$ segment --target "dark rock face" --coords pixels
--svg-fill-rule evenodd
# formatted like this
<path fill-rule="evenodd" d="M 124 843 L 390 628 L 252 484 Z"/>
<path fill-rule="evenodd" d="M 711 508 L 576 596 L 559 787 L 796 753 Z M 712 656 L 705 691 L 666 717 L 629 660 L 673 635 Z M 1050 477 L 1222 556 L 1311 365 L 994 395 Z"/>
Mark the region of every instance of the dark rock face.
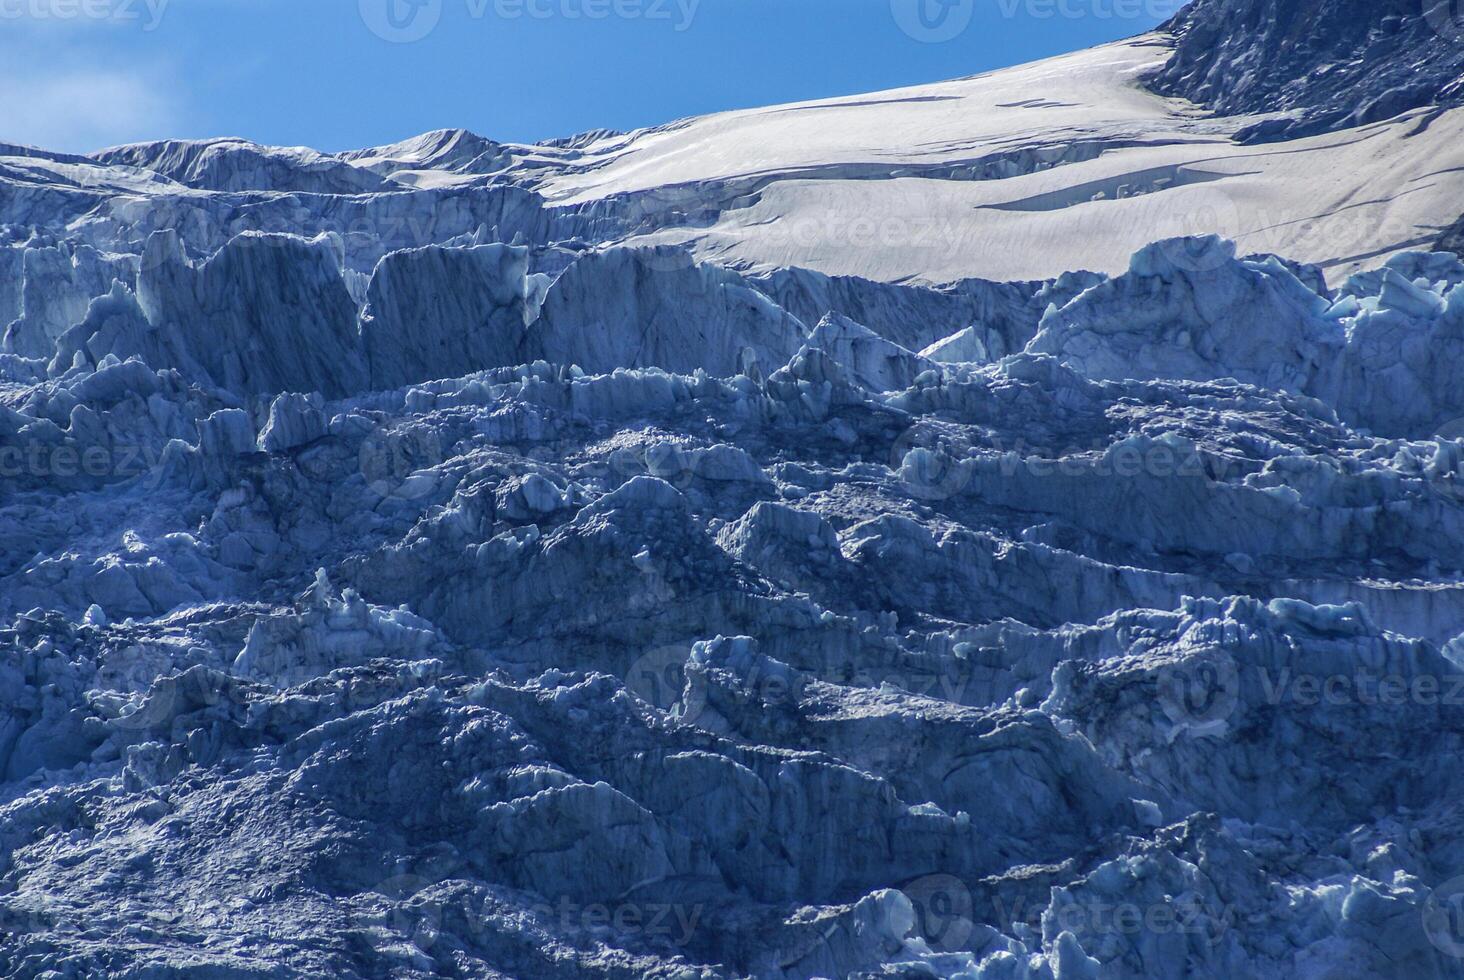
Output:
<path fill-rule="evenodd" d="M 1464 214 L 1449 228 L 1442 235 L 1435 246 L 1435 251 L 1450 252 L 1464 256 Z"/>
<path fill-rule="evenodd" d="M 1377 121 L 1427 104 L 1456 102 L 1464 91 L 1464 13 L 1451 0 L 1196 0 L 1164 27 L 1177 39 L 1175 56 L 1149 83 L 1160 94 L 1187 98 L 1224 114 L 1294 111 L 1292 119 L 1270 121 L 1241 132 L 1239 138 L 1248 142 L 1268 142 Z"/>

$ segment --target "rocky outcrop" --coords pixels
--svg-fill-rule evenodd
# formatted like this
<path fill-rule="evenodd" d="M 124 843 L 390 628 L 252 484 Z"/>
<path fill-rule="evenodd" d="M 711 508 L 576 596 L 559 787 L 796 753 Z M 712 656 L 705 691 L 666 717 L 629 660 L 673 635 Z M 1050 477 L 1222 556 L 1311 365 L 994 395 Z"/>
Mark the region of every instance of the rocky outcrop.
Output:
<path fill-rule="evenodd" d="M 1461 96 L 1460 73 L 1464 68 L 1464 23 L 1452 3 L 1423 0 L 1194 0 L 1163 28 L 1174 37 L 1175 55 L 1148 83 L 1160 93 L 1189 99 L 1225 114 L 1288 113 L 1247 129 L 1239 138 L 1246 141 L 1270 141 L 1376 122 L 1428 104 L 1456 104 Z"/>

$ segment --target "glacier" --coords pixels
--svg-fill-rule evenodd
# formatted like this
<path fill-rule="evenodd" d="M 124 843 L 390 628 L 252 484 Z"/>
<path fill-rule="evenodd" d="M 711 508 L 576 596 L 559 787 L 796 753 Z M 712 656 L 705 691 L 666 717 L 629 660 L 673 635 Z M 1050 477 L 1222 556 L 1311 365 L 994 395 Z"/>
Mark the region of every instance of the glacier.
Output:
<path fill-rule="evenodd" d="M 139 144 L 82 156 L 0 146 L 0 974 L 7 977 L 980 978 L 1464 977 L 1464 809 L 1452 795 L 1464 713 L 1464 263 L 1451 249 L 1459 222 L 1454 50 L 1420 42 L 1426 22 L 1314 0 L 1340 34 L 1298 47 L 1280 0 L 1199 0 L 1158 34 L 912 92 L 735 113 L 524 147 L 451 130 L 337 155 L 230 139 Z M 1381 66 L 1367 79 L 1346 65 L 1295 84 L 1224 71 L 1282 50 L 1333 58 L 1361 33 Z M 1407 42 L 1424 51 L 1409 98 L 1394 95 Z"/>

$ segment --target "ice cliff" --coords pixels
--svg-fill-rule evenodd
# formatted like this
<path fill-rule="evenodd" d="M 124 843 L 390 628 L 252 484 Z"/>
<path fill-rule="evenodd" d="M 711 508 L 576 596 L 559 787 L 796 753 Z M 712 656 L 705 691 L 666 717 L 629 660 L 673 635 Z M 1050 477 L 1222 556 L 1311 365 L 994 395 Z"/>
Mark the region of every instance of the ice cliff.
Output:
<path fill-rule="evenodd" d="M 1301 32 L 1277 4 L 1236 2 L 1255 35 L 1195 54 L 1219 3 L 1196 2 L 1174 31 L 1063 62 L 1113 117 L 1079 122 L 1008 98 L 1051 66 L 944 85 L 941 94 L 726 115 L 630 134 L 602 132 L 527 148 L 451 130 L 341 155 L 223 140 L 139 144 L 85 157 L 0 145 L 0 976 L 15 977 L 957 978 L 961 979 L 1464 977 L 1464 810 L 1455 794 L 1464 718 L 1464 262 L 1410 232 L 1351 243 L 1326 223 L 1303 255 L 1173 226 L 1235 185 L 1297 202 L 1285 171 L 1210 174 L 1173 161 L 1135 181 L 1127 153 L 1242 153 L 1241 122 L 1158 114 L 1136 71 L 1165 53 L 1169 83 L 1225 112 L 1280 93 L 1323 119 L 1330 83 L 1225 74 Z M 1254 166 L 1315 169 L 1354 142 L 1412 182 L 1426 157 L 1442 188 L 1398 197 L 1444 230 L 1451 110 L 1443 93 L 1427 126 L 1405 115 L 1298 141 Z M 1386 58 L 1417 26 L 1322 0 Z M 1096 270 L 989 276 L 976 262 L 1052 263 L 1082 247 L 1106 255 Z M 945 151 L 895 159 L 875 144 L 987 121 Z M 915 240 L 887 222 L 871 240 L 827 222 L 864 213 L 918 221 Z M 768 156 L 754 175 L 718 173 L 718 140 Z"/>
<path fill-rule="evenodd" d="M 542 289 L 526 246 L 434 245 L 385 255 L 354 300 L 340 241 L 245 234 L 200 264 L 162 233 L 41 357 L 7 354 L 0 430 L 7 490 L 0 512 L 4 714 L 0 729 L 0 966 L 7 975 L 654 976 L 1464 976 L 1451 916 L 1461 871 L 1450 762 L 1461 736 L 1464 505 L 1453 396 L 1464 265 L 1446 255 L 1405 255 L 1322 296 L 1278 259 L 1239 257 L 1220 239 L 1163 241 L 1135 255 L 1126 274 L 1057 292 L 1021 351 L 996 359 L 962 327 L 924 356 L 836 311 L 809 327 L 748 280 L 667 249 L 591 251 Z"/>

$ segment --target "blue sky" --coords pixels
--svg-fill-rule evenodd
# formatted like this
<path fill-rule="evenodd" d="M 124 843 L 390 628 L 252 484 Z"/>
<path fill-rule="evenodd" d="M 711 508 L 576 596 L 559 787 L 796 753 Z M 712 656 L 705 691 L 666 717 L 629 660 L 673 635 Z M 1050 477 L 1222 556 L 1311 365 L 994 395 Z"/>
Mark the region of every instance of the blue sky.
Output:
<path fill-rule="evenodd" d="M 77 152 L 142 139 L 234 135 L 269 143 L 337 150 L 389 142 L 430 129 L 462 126 L 496 139 L 529 141 L 600 127 L 627 129 L 718 110 L 850 94 L 973 74 L 1139 33 L 1172 15 L 1182 0 L 0 0 L 0 140 Z"/>

